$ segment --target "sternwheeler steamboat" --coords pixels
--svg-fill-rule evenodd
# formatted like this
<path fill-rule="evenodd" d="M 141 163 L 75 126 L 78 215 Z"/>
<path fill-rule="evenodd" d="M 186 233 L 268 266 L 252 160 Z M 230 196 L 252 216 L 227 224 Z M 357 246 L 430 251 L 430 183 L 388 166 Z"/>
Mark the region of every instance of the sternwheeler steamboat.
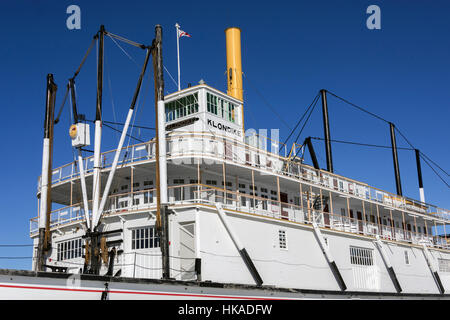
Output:
<path fill-rule="evenodd" d="M 52 167 L 53 134 L 56 87 L 52 75 L 48 75 L 42 174 L 39 179 L 37 195 L 39 206 L 38 216 L 30 220 L 30 234 L 34 244 L 32 271 L 0 270 L 0 299 L 353 299 L 448 299 L 450 290 L 450 247 L 446 238 L 433 235 L 432 229 L 449 223 L 449 211 L 401 195 L 401 189 L 393 194 L 333 173 L 327 111 L 327 90 L 321 90 L 316 100 L 321 98 L 327 151 L 327 170 L 319 168 L 310 138 L 303 144 L 289 147 L 260 135 L 245 133 L 240 28 L 226 29 L 228 92 L 224 93 L 203 82 L 164 96 L 162 53 L 162 28 L 156 25 L 153 45 L 142 45 L 111 33 L 102 26 L 92 41 L 98 43 L 98 63 L 96 117 L 93 128 L 78 113 L 74 88 L 75 78 L 86 59 L 69 82 L 68 89 L 74 120 L 70 130 L 71 143 L 77 153 L 75 161 L 56 168 Z M 141 48 L 147 53 L 117 149 L 101 153 L 102 126 L 103 41 L 105 34 Z M 144 75 L 149 64 L 154 67 L 156 135 L 154 139 L 134 145 L 124 145 Z M 307 165 L 298 153 L 309 149 L 314 165 Z M 394 163 L 396 158 L 395 127 L 391 123 Z M 94 155 L 86 156 L 85 148 L 90 145 L 92 130 Z M 52 204 L 60 206 L 52 211 Z"/>

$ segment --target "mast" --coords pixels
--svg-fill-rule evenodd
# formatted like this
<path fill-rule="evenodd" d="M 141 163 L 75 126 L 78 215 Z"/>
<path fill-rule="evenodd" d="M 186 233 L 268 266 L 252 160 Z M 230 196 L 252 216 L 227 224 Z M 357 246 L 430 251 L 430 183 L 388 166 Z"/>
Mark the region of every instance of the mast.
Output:
<path fill-rule="evenodd" d="M 311 159 L 313 163 L 314 168 L 318 170 L 320 170 L 320 169 L 314 149 L 311 141 L 311 137 L 307 137 L 305 140 L 303 145 L 305 145 L 307 146 L 310 153 Z"/>
<path fill-rule="evenodd" d="M 97 218 L 100 197 L 101 185 L 101 175 L 100 177 L 101 169 L 101 147 L 102 125 L 102 99 L 103 77 L 104 44 L 104 39 L 105 29 L 102 24 L 99 31 L 99 45 L 98 56 L 97 79 L 97 95 L 96 108 L 95 131 L 94 159 L 93 180 L 93 200 L 92 204 L 93 218 L 94 221 Z"/>
<path fill-rule="evenodd" d="M 102 216 L 104 207 L 105 207 L 108 196 L 117 167 L 119 159 L 127 132 L 134 110 L 136 103 L 141 87 L 143 79 L 151 53 L 151 48 L 148 48 L 147 51 L 144 64 L 141 71 L 137 85 L 127 116 L 121 135 L 118 146 L 116 150 L 111 169 L 109 173 L 107 181 L 104 189 L 102 198 L 97 214 L 93 223 L 94 228 L 98 227 L 98 225 Z"/>
<path fill-rule="evenodd" d="M 399 167 L 397 150 L 396 141 L 395 130 L 395 126 L 393 123 L 389 122 L 390 128 L 390 133 L 392 150 L 393 158 L 394 170 L 395 174 L 396 186 L 397 194 L 401 196 L 402 196 L 402 191 L 400 175 Z"/>
<path fill-rule="evenodd" d="M 325 146 L 327 165 L 327 171 L 333 173 L 333 167 L 332 154 L 331 145 L 330 132 L 329 125 L 328 108 L 327 103 L 326 90 L 321 88 L 320 93 L 321 91 L 322 105 L 323 120 L 324 132 Z"/>
<path fill-rule="evenodd" d="M 97 87 L 96 110 L 95 128 L 94 149 L 93 179 L 92 214 L 91 229 L 88 229 L 85 236 L 88 240 L 87 247 L 88 245 L 88 262 L 86 259 L 83 273 L 99 274 L 101 266 L 100 255 L 100 235 L 97 231 L 97 226 L 93 224 L 98 214 L 101 188 L 101 147 L 102 125 L 102 99 L 103 77 L 104 44 L 105 27 L 101 24 L 99 32 L 99 44 L 97 70 Z"/>
<path fill-rule="evenodd" d="M 83 202 L 84 212 L 86 223 L 87 230 L 91 229 L 91 226 L 89 214 L 89 209 L 87 193 L 86 181 L 85 177 L 83 160 L 81 147 L 77 147 L 78 157 L 78 165 L 80 176 L 81 185 Z M 69 80 L 69 87 L 71 96 L 71 100 L 73 117 L 73 125 L 76 129 L 79 120 L 78 115 L 76 104 L 75 83 L 74 77 Z"/>
<path fill-rule="evenodd" d="M 45 254 L 50 248 L 50 223 L 51 201 L 51 181 L 52 159 L 53 139 L 54 117 L 54 112 L 56 93 L 57 87 L 53 79 L 53 74 L 47 74 L 47 84 L 46 105 L 44 125 L 43 153 L 42 164 L 40 203 L 39 230 L 39 238 L 37 260 L 37 271 L 43 271 L 45 262 Z"/>
<path fill-rule="evenodd" d="M 420 158 L 420 151 L 417 149 L 415 149 L 416 163 L 418 176 L 418 180 L 420 196 L 420 201 L 423 203 L 425 203 L 425 198 L 423 186 L 422 174 Z"/>
<path fill-rule="evenodd" d="M 169 232 L 168 215 L 167 204 L 168 200 L 167 195 L 167 174 L 166 151 L 165 113 L 164 96 L 163 62 L 162 59 L 162 27 L 156 24 L 155 31 L 155 38 L 153 44 L 153 61 L 155 88 L 155 100 L 156 144 L 156 175 L 157 197 L 156 229 L 160 238 L 162 258 L 163 274 L 164 279 L 170 278 L 169 242 L 168 236 Z"/>

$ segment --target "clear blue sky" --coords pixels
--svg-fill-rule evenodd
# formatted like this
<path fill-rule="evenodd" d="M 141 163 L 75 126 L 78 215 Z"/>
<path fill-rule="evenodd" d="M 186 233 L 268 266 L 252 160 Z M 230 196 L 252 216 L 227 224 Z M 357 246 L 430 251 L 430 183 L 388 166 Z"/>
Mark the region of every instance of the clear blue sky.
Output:
<path fill-rule="evenodd" d="M 0 102 L 2 106 L 2 144 L 0 198 L 2 202 L 0 234 L 0 244 L 29 243 L 29 219 L 37 215 L 36 187 L 41 166 L 46 74 L 53 73 L 58 86 L 57 107 L 61 103 L 67 80 L 77 68 L 93 36 L 103 23 L 109 31 L 150 45 L 156 24 L 162 24 L 164 65 L 176 79 L 176 38 L 174 25 L 177 21 L 193 38 L 181 38 L 182 86 L 204 79 L 209 85 L 225 91 L 225 28 L 232 26 L 241 27 L 242 34 L 246 127 L 271 129 L 279 127 L 283 141 L 320 88 L 325 88 L 395 123 L 413 144 L 446 170 L 450 169 L 449 127 L 450 111 L 450 43 L 448 39 L 450 3 L 446 1 L 177 1 L 23 1 L 17 0 L 0 3 L 0 31 L 2 43 L 0 51 Z M 395 193 L 391 151 L 333 144 L 335 172 Z M 110 39 L 106 38 L 106 60 L 104 99 L 105 118 L 114 122 L 113 103 L 118 122 L 124 121 L 140 68 L 125 56 Z M 388 126 L 330 97 L 331 138 L 385 145 L 390 143 Z M 77 79 L 78 104 L 80 111 L 93 120 L 95 103 L 95 50 Z M 410 151 L 399 151 L 400 168 L 404 195 L 419 199 L 414 153 Z M 427 202 L 450 209 L 449 189 L 422 163 Z M 68 134 L 69 115 L 67 108 L 56 128 L 54 167 L 73 161 Z M 137 125 L 153 126 L 153 84 L 147 76 Z M 81 30 L 67 30 L 66 25 L 66 7 L 75 3 L 81 7 Z M 371 3 L 381 7 L 381 30 L 367 30 L 366 25 L 366 9 Z M 323 136 L 319 104 L 300 140 L 308 136 Z M 8 250 L 0 247 L 0 256 L 31 256 L 30 248 Z M 113 131 L 105 129 L 104 151 L 114 148 L 118 137 Z M 0 261 L 0 267 L 30 268 L 30 261 Z M 144 57 L 141 50 L 121 44 L 140 66 Z M 326 167 L 323 143 L 314 141 L 321 166 Z M 173 92 L 177 88 L 165 72 L 166 92 Z M 272 112 L 265 101 L 275 108 L 283 121 Z M 141 131 L 141 138 L 151 138 L 152 133 Z M 406 143 L 398 136 L 398 145 L 407 147 Z M 262 93 L 264 101 L 255 89 Z"/>

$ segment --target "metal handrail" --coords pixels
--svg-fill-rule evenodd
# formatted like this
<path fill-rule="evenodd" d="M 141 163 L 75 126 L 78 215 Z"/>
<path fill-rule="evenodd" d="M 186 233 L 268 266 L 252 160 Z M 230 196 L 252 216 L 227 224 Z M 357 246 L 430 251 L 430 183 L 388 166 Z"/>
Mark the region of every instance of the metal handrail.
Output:
<path fill-rule="evenodd" d="M 311 166 L 290 161 L 286 158 L 268 151 L 260 149 L 228 137 L 217 134 L 194 132 L 177 133 L 169 134 L 167 140 L 169 143 L 174 142 L 181 137 L 186 139 L 205 138 L 216 141 L 222 142 L 227 141 L 236 148 L 241 148 L 241 152 L 254 152 L 268 157 L 272 157 L 272 161 L 281 161 L 280 170 L 278 170 L 272 166 L 268 169 L 267 164 L 255 164 L 253 160 L 249 162 L 245 159 L 235 159 L 234 155 L 229 159 L 225 151 L 221 154 L 210 152 L 208 153 L 203 150 L 201 153 L 192 152 L 182 152 L 182 156 L 202 156 L 206 154 L 221 160 L 228 160 L 234 159 L 237 163 L 259 169 L 268 171 L 273 174 L 279 174 L 307 181 L 311 183 L 347 194 L 358 199 L 375 201 L 412 214 L 418 213 L 427 214 L 432 214 L 450 222 L 450 210 L 440 208 L 436 206 L 405 197 L 401 197 L 392 193 L 373 187 L 361 182 L 344 177 L 325 171 L 315 169 Z M 147 147 L 155 143 L 153 140 L 146 142 L 122 148 L 122 150 L 130 150 L 131 157 L 121 161 L 121 165 L 128 163 L 134 163 L 143 159 L 150 161 L 154 159 L 154 152 Z M 79 173 L 74 171 L 74 161 L 61 167 L 54 169 L 53 172 L 60 175 L 57 179 L 53 179 L 52 183 L 57 183 L 78 177 Z M 108 168 L 112 164 L 104 161 L 108 154 L 113 154 L 114 150 L 102 153 L 102 159 L 104 164 L 104 168 Z M 87 174 L 93 170 L 88 165 L 92 156 L 84 159 Z M 340 181 L 344 183 L 348 186 L 342 189 L 333 185 L 334 181 L 335 178 L 338 185 Z M 135 150 L 140 147 L 144 148 L 137 151 L 146 150 L 146 154 L 135 156 Z M 70 167 L 67 174 L 62 174 L 62 169 Z M 365 189 L 364 194 L 359 194 L 358 189 Z M 173 156 L 170 149 L 167 156 Z M 349 186 L 353 186 L 353 191 L 349 190 Z"/>

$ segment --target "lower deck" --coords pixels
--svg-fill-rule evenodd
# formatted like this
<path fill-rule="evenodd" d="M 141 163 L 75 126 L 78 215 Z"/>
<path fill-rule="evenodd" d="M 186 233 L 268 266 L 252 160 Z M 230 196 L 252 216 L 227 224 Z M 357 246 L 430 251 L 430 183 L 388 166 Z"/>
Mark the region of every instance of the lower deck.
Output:
<path fill-rule="evenodd" d="M 305 223 L 288 221 L 283 219 L 225 210 L 234 233 L 247 251 L 263 281 L 263 285 L 281 288 L 334 291 L 340 291 L 340 287 L 314 233 L 313 225 Z M 226 228 L 220 220 L 217 209 L 211 204 L 182 204 L 171 207 L 173 214 L 169 215 L 170 255 L 171 278 L 184 281 L 206 281 L 255 285 L 253 278 Z M 162 269 L 159 240 L 156 236 L 154 212 L 149 211 L 109 215 L 104 222 L 104 230 L 123 230 L 115 234 L 108 235 L 107 241 L 116 247 L 119 253 L 114 262 L 114 276 L 133 278 L 161 279 Z M 348 291 L 386 293 L 397 293 L 396 289 L 390 277 L 386 263 L 373 237 L 353 234 L 322 227 L 321 231 L 327 247 L 341 274 Z M 450 254 L 445 250 L 435 248 L 429 250 L 431 258 L 427 259 L 423 246 L 384 240 L 385 252 L 401 286 L 402 293 L 413 294 L 440 294 L 439 287 L 428 264 L 437 271 L 445 292 L 450 291 Z M 81 236 L 85 233 L 75 225 L 60 228 L 58 233 L 53 233 L 53 245 L 49 265 L 67 267 L 69 273 L 80 274 L 84 263 Z M 101 275 L 106 274 L 108 264 L 102 264 Z M 201 272 L 196 267 L 196 259 L 201 261 Z"/>

